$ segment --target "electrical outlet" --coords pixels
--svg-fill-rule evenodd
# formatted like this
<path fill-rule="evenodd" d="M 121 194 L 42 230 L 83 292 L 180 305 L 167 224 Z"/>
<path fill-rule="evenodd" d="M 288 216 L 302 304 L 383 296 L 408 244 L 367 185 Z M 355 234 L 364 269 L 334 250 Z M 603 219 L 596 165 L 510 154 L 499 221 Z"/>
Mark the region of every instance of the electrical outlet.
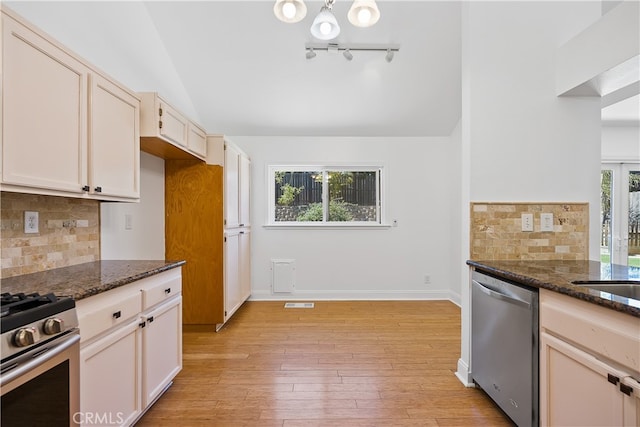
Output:
<path fill-rule="evenodd" d="M 25 211 L 24 216 L 24 233 L 39 233 L 39 216 L 37 211 Z"/>
<path fill-rule="evenodd" d="M 533 214 L 531 213 L 522 213 L 521 218 L 521 230 L 525 232 L 531 232 L 534 230 L 533 221 Z"/>
<path fill-rule="evenodd" d="M 430 284 L 431 282 L 431 280 L 430 275 L 425 275 L 424 278 L 424 284 Z"/>
<path fill-rule="evenodd" d="M 541 213 L 540 216 L 540 230 L 543 232 L 553 232 L 553 213 Z"/>

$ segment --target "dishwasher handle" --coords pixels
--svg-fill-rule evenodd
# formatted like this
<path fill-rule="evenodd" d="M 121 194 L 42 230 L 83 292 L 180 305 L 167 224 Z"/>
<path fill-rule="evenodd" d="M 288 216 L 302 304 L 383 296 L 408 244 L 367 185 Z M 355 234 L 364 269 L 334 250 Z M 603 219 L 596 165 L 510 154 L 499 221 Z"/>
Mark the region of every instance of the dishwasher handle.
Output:
<path fill-rule="evenodd" d="M 487 295 L 494 298 L 506 301 L 507 302 L 524 307 L 531 310 L 531 303 L 509 295 L 504 294 L 495 290 L 489 288 L 476 280 L 472 280 L 473 284 L 477 286 L 479 290 L 480 290 Z"/>

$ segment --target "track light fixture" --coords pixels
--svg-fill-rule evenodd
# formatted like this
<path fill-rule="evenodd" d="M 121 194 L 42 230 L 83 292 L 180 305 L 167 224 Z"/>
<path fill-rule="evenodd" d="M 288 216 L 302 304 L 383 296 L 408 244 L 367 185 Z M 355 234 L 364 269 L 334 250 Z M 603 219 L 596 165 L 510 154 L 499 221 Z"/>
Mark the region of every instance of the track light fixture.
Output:
<path fill-rule="evenodd" d="M 387 52 L 385 56 L 385 60 L 390 63 L 393 60 L 394 56 L 394 51 L 390 49 L 387 49 Z"/>
<path fill-rule="evenodd" d="M 308 48 L 306 54 L 306 59 L 311 59 L 315 57 L 316 55 L 316 54 L 313 48 Z"/>
<path fill-rule="evenodd" d="M 336 43 L 328 43 L 324 44 L 318 43 L 308 43 L 305 45 L 306 55 L 306 59 L 312 59 L 316 57 L 318 51 L 325 51 L 329 53 L 336 53 L 341 52 L 347 61 L 352 61 L 354 57 L 353 52 L 386 52 L 385 58 L 386 62 L 390 62 L 393 60 L 395 53 L 400 50 L 400 45 L 356 45 L 352 44 L 348 45 L 340 45 Z"/>
<path fill-rule="evenodd" d="M 319 40 L 331 40 L 336 38 L 340 33 L 340 27 L 332 11 L 333 5 L 336 0 L 324 0 L 325 4 L 315 18 L 310 29 L 312 35 Z M 354 0 L 348 12 L 348 19 L 351 24 L 358 27 L 369 27 L 375 24 L 380 18 L 380 13 L 375 0 Z M 303 0 L 276 0 L 274 7 L 274 13 L 279 20 L 288 23 L 293 23 L 298 22 L 306 16 L 307 9 Z"/>

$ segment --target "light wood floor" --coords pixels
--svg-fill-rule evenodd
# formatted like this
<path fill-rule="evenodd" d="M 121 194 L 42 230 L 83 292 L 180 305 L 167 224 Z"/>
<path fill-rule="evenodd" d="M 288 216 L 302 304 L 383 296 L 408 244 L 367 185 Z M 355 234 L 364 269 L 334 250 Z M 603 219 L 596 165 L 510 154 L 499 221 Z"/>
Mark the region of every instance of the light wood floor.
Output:
<path fill-rule="evenodd" d="M 460 309 L 449 301 L 426 301 L 422 302 L 316 302 L 314 309 L 283 309 L 283 302 L 247 302 L 218 334 L 204 327 L 185 327 L 183 342 L 184 366 L 173 385 L 139 422 L 137 426 L 373 426 L 510 426 L 510 422 L 481 390 L 463 387 L 454 374 L 460 353 Z"/>

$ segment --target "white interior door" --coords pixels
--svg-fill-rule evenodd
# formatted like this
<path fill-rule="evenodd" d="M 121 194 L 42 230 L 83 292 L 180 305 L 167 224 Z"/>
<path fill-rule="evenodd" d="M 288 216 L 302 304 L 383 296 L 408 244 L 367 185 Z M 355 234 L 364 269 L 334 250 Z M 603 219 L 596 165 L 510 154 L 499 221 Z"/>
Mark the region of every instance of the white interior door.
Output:
<path fill-rule="evenodd" d="M 604 163 L 602 167 L 601 206 L 601 223 L 602 227 L 601 248 L 601 261 L 624 265 L 640 267 L 640 163 Z"/>

